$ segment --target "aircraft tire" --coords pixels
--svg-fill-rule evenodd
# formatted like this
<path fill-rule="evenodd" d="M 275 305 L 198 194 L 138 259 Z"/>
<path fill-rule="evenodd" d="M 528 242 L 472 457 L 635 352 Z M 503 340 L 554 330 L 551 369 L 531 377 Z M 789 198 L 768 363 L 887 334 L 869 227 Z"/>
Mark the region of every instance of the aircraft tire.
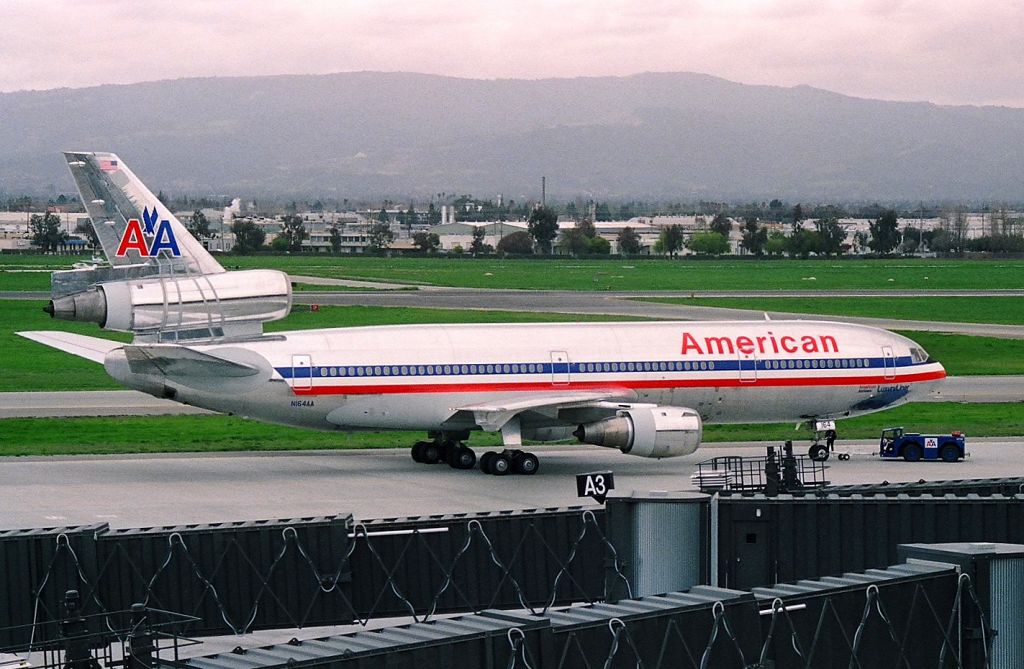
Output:
<path fill-rule="evenodd" d="M 492 474 L 492 471 L 490 469 L 490 465 L 496 453 L 492 451 L 486 451 L 480 458 L 480 468 L 481 472 L 488 474 Z"/>
<path fill-rule="evenodd" d="M 436 464 L 441 461 L 441 448 L 434 442 L 421 442 L 423 445 L 420 451 L 421 462 L 425 464 Z"/>
<path fill-rule="evenodd" d="M 534 454 L 520 451 L 512 459 L 513 470 L 518 474 L 527 475 L 533 475 L 539 470 L 539 460 Z"/>
<path fill-rule="evenodd" d="M 822 462 L 828 460 L 829 456 L 829 452 L 826 446 L 819 444 L 813 444 L 808 451 L 809 456 L 812 460 Z"/>
<path fill-rule="evenodd" d="M 491 459 L 488 473 L 498 476 L 503 476 L 508 474 L 512 468 L 512 463 L 508 456 L 503 453 L 494 453 L 494 457 Z"/>
<path fill-rule="evenodd" d="M 453 448 L 449 454 L 448 463 L 453 469 L 458 469 L 463 470 L 472 469 L 475 465 L 477 460 L 475 452 L 471 449 L 462 445 Z"/>

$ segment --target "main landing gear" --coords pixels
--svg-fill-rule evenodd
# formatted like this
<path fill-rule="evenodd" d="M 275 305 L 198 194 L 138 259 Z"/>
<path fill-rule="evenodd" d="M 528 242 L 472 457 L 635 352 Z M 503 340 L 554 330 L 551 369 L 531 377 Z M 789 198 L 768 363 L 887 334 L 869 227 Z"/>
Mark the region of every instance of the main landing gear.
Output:
<path fill-rule="evenodd" d="M 412 448 L 411 454 L 414 461 L 425 464 L 447 463 L 451 468 L 466 470 L 474 468 L 477 462 L 477 457 L 474 451 L 466 446 L 463 441 L 468 438 L 468 433 L 453 434 L 449 433 L 430 434 L 433 440 L 417 442 Z M 500 476 L 511 474 L 532 475 L 538 471 L 540 462 L 536 455 L 517 449 L 506 449 L 497 452 L 489 450 L 480 457 L 480 469 L 483 473 Z"/>
<path fill-rule="evenodd" d="M 425 464 L 436 464 L 444 462 L 454 469 L 472 469 L 477 461 L 476 453 L 459 441 L 448 439 L 441 439 L 437 440 L 417 442 L 412 448 L 412 458 L 417 462 Z"/>
<path fill-rule="evenodd" d="M 539 459 L 534 454 L 518 450 L 506 449 L 500 452 L 488 451 L 480 458 L 480 468 L 483 473 L 501 476 L 511 473 L 526 475 L 535 474 L 539 468 Z"/>

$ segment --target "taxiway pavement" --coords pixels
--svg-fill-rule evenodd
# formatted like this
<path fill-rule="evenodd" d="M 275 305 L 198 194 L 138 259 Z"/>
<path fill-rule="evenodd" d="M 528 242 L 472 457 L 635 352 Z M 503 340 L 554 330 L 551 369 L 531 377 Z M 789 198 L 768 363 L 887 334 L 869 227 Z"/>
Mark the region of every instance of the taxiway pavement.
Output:
<path fill-rule="evenodd" d="M 764 456 L 764 445 L 712 444 L 687 457 L 657 461 L 626 456 L 613 450 L 587 446 L 536 447 L 542 465 L 536 476 L 487 476 L 478 471 L 456 471 L 444 465 L 427 466 L 412 462 L 407 449 L 276 453 L 1 458 L 0 483 L 4 501 L 0 508 L 0 529 L 108 522 L 113 527 L 141 527 L 190 523 L 301 517 L 351 513 L 357 519 L 367 519 L 596 504 L 576 497 L 575 474 L 594 471 L 614 471 L 619 494 L 634 490 L 693 490 L 689 479 L 699 461 L 722 455 Z M 970 457 L 962 463 L 881 461 L 871 454 L 878 448 L 874 442 L 838 442 L 836 451 L 852 453 L 850 461 L 830 460 L 826 478 L 836 484 L 1024 476 L 1024 439 L 972 439 L 968 445 Z"/>

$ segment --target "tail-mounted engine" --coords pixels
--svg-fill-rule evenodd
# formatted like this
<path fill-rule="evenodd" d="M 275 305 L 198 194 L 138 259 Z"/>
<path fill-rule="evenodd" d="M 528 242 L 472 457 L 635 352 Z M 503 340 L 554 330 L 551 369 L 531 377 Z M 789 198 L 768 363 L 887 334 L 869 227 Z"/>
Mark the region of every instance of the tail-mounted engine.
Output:
<path fill-rule="evenodd" d="M 619 449 L 627 454 L 650 458 L 662 458 L 686 455 L 694 452 L 700 444 L 702 436 L 702 422 L 698 413 L 691 409 L 671 406 L 656 406 L 623 409 L 618 411 L 616 416 L 599 421 L 580 425 L 573 434 L 580 442 Z"/>
<path fill-rule="evenodd" d="M 150 277 L 101 283 L 77 293 L 54 297 L 45 309 L 53 318 L 98 323 L 103 329 L 132 332 L 141 337 L 161 341 L 217 339 L 260 334 L 262 323 L 283 318 L 289 313 L 291 302 L 291 287 L 287 274 L 272 270 L 248 270 L 212 274 L 178 275 L 167 277 Z"/>

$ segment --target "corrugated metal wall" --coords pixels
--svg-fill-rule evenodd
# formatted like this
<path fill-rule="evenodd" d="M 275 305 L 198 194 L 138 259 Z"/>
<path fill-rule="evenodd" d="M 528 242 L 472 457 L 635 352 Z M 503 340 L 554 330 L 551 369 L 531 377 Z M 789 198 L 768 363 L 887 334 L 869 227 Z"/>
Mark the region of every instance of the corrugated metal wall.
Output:
<path fill-rule="evenodd" d="M 418 616 L 499 608 L 547 608 L 554 605 L 603 600 L 605 559 L 614 560 L 614 550 L 604 533 L 604 511 L 577 508 L 453 515 L 371 521 L 355 524 L 346 516 L 113 530 L 104 525 L 0 532 L 0 646 L 14 646 L 27 640 L 30 631 L 3 629 L 61 617 L 59 606 L 67 589 L 80 590 L 84 615 L 123 610 L 136 603 L 201 618 L 185 630 L 192 635 L 239 633 L 259 629 L 339 624 L 391 616 Z"/>
<path fill-rule="evenodd" d="M 934 543 L 967 541 L 1024 542 L 1024 496 L 995 495 L 983 497 L 971 494 L 966 496 L 919 497 L 875 495 L 831 496 L 721 496 L 717 502 L 719 523 L 717 554 L 719 583 L 723 587 L 745 589 L 801 579 L 880 567 L 897 562 L 897 545 L 903 543 Z"/>

